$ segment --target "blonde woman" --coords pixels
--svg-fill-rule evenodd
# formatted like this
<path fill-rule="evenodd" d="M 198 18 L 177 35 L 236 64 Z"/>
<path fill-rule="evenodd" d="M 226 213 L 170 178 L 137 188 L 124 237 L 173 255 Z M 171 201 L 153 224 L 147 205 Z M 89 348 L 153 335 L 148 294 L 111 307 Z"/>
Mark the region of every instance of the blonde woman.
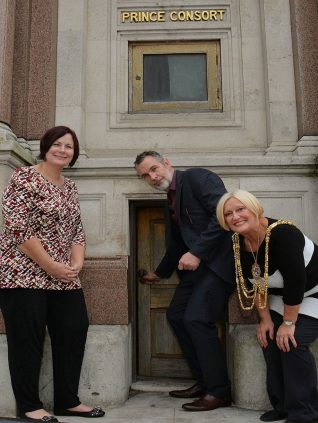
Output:
<path fill-rule="evenodd" d="M 288 423 L 313 422 L 318 420 L 317 372 L 314 358 L 309 349 L 310 345 L 318 337 L 318 247 L 288 220 L 277 220 L 264 216 L 263 206 L 254 195 L 243 190 L 222 195 L 217 207 L 217 218 L 223 228 L 234 232 L 232 237 L 236 271 L 237 290 L 241 307 L 245 310 L 250 310 L 255 306 L 259 315 L 259 323 L 257 329 L 257 339 L 262 348 L 267 368 L 267 389 L 273 409 L 263 414 L 260 419 L 265 422 L 276 421 L 286 418 Z"/>

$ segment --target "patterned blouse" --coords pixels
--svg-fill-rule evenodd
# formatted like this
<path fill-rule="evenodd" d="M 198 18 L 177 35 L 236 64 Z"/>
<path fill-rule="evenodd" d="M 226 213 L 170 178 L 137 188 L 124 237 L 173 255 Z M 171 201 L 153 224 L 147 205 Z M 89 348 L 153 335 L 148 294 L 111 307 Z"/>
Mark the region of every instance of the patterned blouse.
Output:
<path fill-rule="evenodd" d="M 79 289 L 81 285 L 79 279 L 72 282 L 64 282 L 49 275 L 17 247 L 18 245 L 34 237 L 38 238 L 47 252 L 53 260 L 69 264 L 70 260 L 71 248 L 73 244 L 85 245 L 85 236 L 81 220 L 77 189 L 74 182 L 65 177 L 63 187 L 57 186 L 46 179 L 33 167 L 23 167 L 15 170 L 8 185 L 3 194 L 3 205 L 4 227 L 3 231 L 0 235 L 0 288 L 24 288 L 58 290 L 66 290 Z"/>

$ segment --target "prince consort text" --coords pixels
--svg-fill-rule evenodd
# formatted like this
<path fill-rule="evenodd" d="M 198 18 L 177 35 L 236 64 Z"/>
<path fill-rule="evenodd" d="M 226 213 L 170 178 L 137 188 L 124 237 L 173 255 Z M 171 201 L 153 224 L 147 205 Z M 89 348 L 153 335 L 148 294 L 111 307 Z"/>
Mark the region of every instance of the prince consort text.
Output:
<path fill-rule="evenodd" d="M 156 22 L 164 22 L 169 21 L 173 22 L 182 21 L 223 21 L 223 16 L 225 12 L 225 9 L 212 9 L 208 10 L 174 10 L 167 12 L 162 10 L 156 11 L 121 11 L 121 23 L 133 23 Z"/>

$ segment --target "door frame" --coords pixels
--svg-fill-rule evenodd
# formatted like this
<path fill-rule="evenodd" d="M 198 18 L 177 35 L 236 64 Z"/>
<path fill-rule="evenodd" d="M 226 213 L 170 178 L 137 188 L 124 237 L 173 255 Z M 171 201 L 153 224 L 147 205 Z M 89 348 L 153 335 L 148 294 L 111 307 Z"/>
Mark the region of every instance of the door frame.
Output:
<path fill-rule="evenodd" d="M 162 207 L 166 204 L 166 199 L 152 199 L 146 200 L 142 200 L 129 200 L 129 225 L 130 231 L 129 235 L 130 247 L 130 252 L 128 260 L 128 296 L 129 318 L 131 325 L 131 329 L 132 337 L 131 341 L 132 349 L 132 380 L 134 383 L 137 379 L 138 348 L 137 341 L 138 320 L 137 305 L 137 287 L 138 281 L 137 270 L 137 210 L 141 208 Z"/>

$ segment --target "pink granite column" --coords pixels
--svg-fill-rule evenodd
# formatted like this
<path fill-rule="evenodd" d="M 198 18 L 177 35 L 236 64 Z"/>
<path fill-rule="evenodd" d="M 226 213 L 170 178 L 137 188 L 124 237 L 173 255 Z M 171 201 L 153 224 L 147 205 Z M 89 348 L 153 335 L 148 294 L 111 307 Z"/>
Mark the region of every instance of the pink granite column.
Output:
<path fill-rule="evenodd" d="M 4 122 L 10 125 L 11 121 L 11 109 L 12 87 L 13 51 L 14 53 L 14 37 L 15 15 L 15 0 L 0 0 L 0 121 Z"/>
<path fill-rule="evenodd" d="M 318 4 L 317 0 L 290 0 L 293 46 L 295 77 L 297 105 L 299 138 L 306 136 L 311 136 L 318 135 L 318 35 Z"/>
<path fill-rule="evenodd" d="M 12 128 L 18 136 L 27 139 L 39 139 L 46 129 L 54 125 L 55 117 L 56 62 L 57 34 L 57 20 L 58 0 L 16 0 L 16 25 L 14 49 L 12 115 Z"/>

